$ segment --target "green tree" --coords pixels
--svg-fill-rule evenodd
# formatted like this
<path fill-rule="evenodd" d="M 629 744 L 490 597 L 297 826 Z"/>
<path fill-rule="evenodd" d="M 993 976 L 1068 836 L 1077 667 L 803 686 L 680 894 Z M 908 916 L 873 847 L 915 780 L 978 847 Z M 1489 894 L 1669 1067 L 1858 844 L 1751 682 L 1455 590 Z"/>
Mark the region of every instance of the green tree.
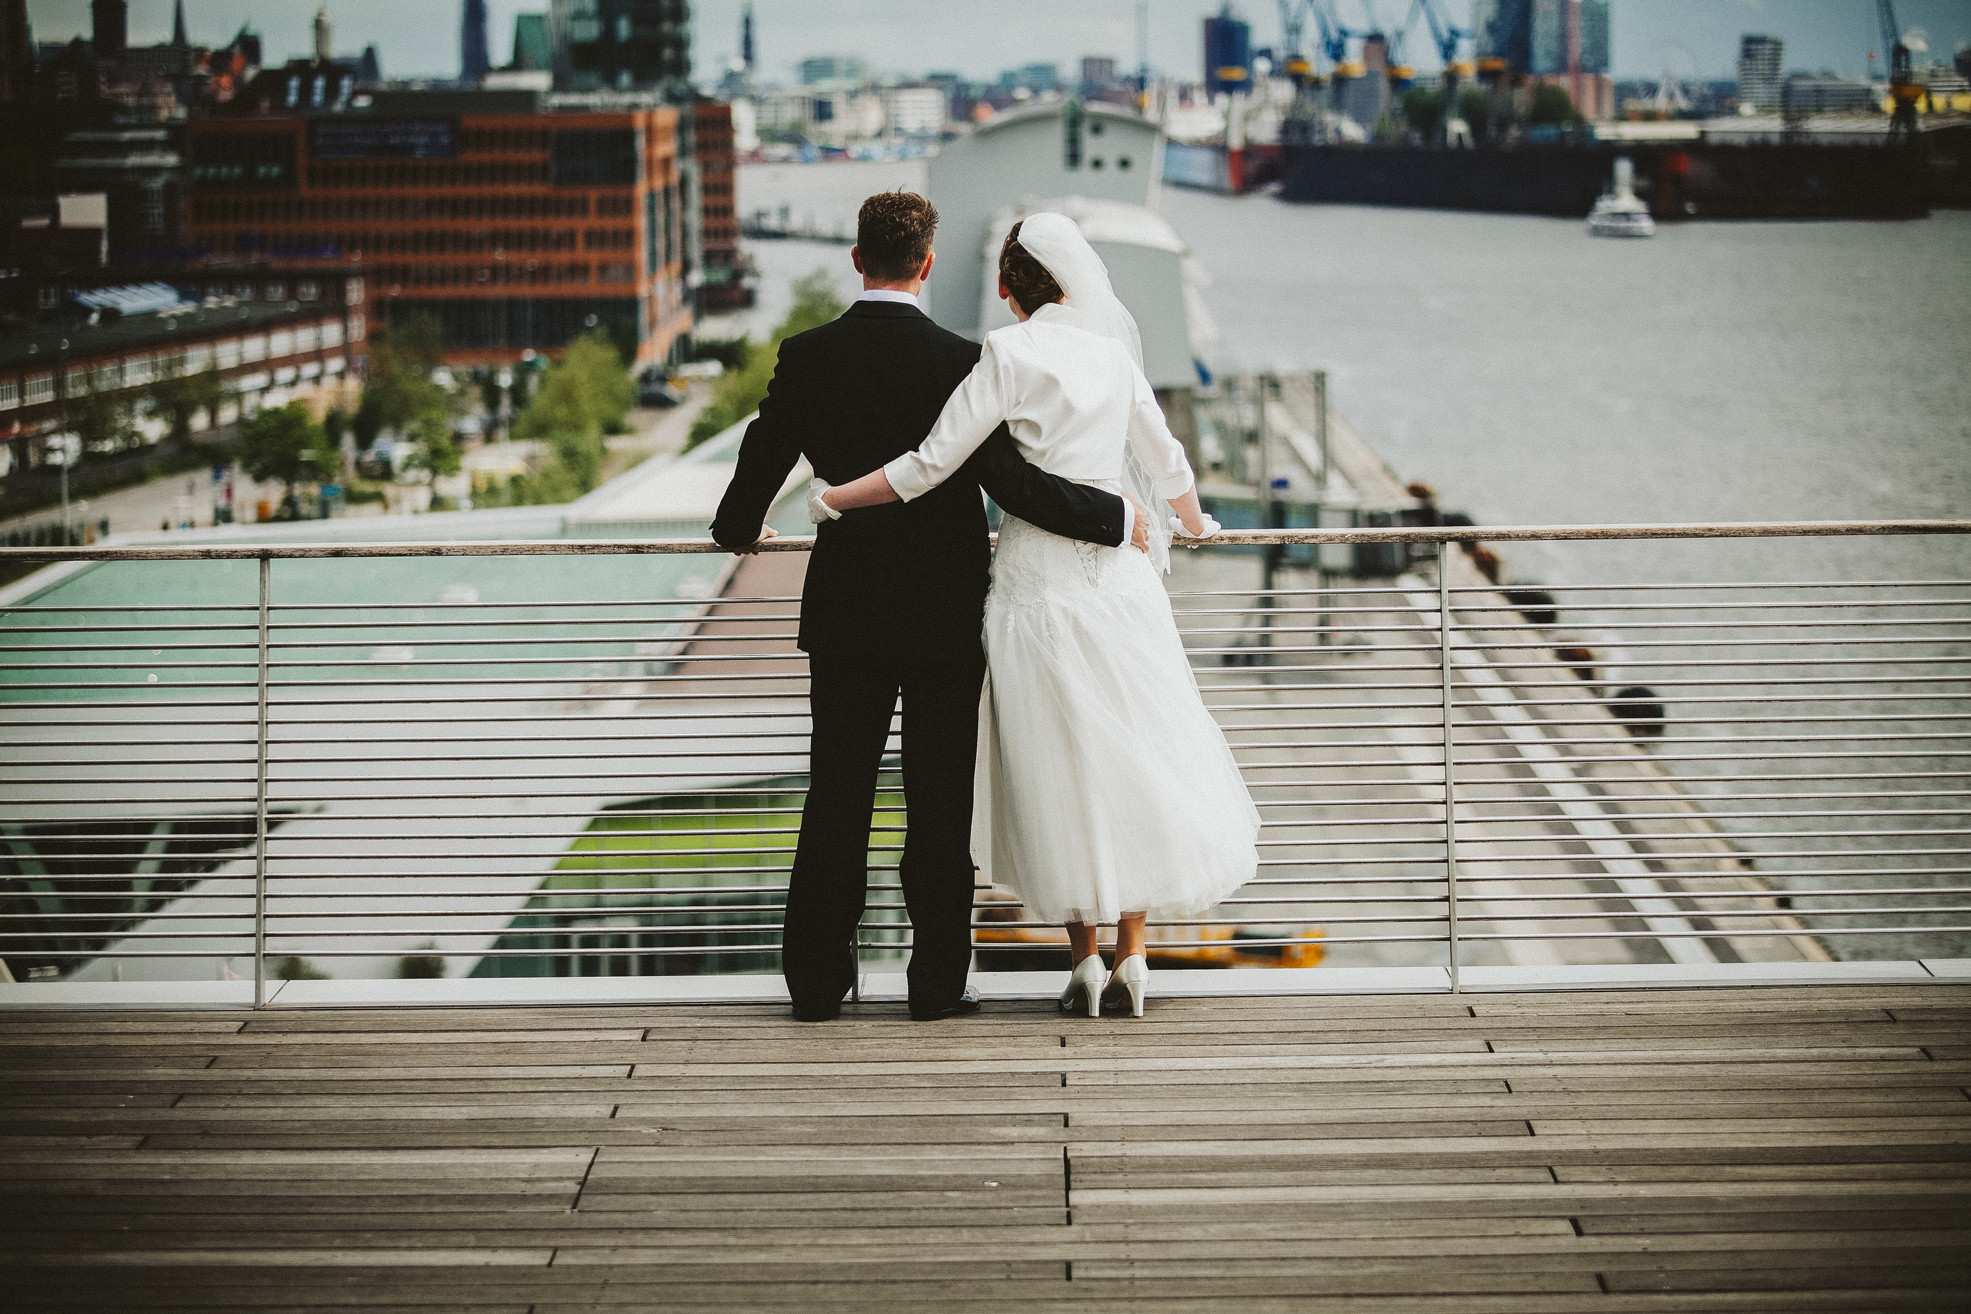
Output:
<path fill-rule="evenodd" d="M 423 470 L 435 475 L 457 474 L 462 465 L 462 452 L 454 434 L 450 410 L 427 410 L 419 413 L 404 432 L 417 446 L 406 464 L 408 468 Z"/>
<path fill-rule="evenodd" d="M 1554 84 L 1540 84 L 1534 90 L 1528 113 L 1528 122 L 1534 125 L 1548 125 L 1563 126 L 1583 122 L 1565 88 Z"/>
<path fill-rule="evenodd" d="M 419 344 L 401 345 L 393 332 L 381 335 L 372 343 L 363 395 L 353 427 L 360 445 L 367 447 L 384 428 L 407 433 L 423 416 L 438 415 L 450 420 L 451 404 L 447 391 L 430 377 L 435 366 L 427 363 Z"/>
<path fill-rule="evenodd" d="M 623 357 L 608 335 L 598 330 L 578 338 L 568 345 L 559 367 L 576 378 L 589 397 L 604 432 L 619 432 L 635 400 L 635 387 Z"/>
<path fill-rule="evenodd" d="M 1428 139 L 1435 135 L 1442 115 L 1444 98 L 1441 92 L 1430 88 L 1413 86 L 1405 92 L 1402 102 L 1402 113 L 1409 127 Z"/>
<path fill-rule="evenodd" d="M 339 454 L 329 447 L 322 426 L 315 421 L 304 403 L 293 402 L 281 407 L 263 409 L 241 427 L 239 443 L 241 464 L 255 480 L 280 480 L 291 496 L 296 483 L 332 476 L 339 464 Z"/>
<path fill-rule="evenodd" d="M 133 444 L 137 435 L 129 403 L 118 395 L 107 391 L 93 391 L 73 397 L 68 401 L 66 415 L 68 428 L 81 438 L 83 453 L 120 450 Z"/>
<path fill-rule="evenodd" d="M 422 369 L 427 374 L 442 364 L 443 350 L 442 326 L 434 314 L 420 312 L 407 315 L 395 321 L 380 336 L 399 357 Z"/>
<path fill-rule="evenodd" d="M 551 457 L 525 491 L 525 501 L 564 501 L 592 490 L 599 482 L 606 454 L 604 432 L 621 425 L 634 400 L 634 388 L 623 362 L 607 335 L 599 332 L 585 335 L 570 344 L 563 357 L 543 374 L 533 399 L 513 423 L 514 437 L 544 443 Z"/>
<path fill-rule="evenodd" d="M 765 396 L 775 368 L 780 343 L 787 338 L 834 320 L 846 309 L 827 270 L 819 269 L 793 283 L 794 304 L 765 346 L 747 351 L 743 366 L 721 378 L 713 398 L 694 420 L 687 445 L 688 449 L 736 424 L 758 409 Z"/>
<path fill-rule="evenodd" d="M 190 441 L 192 421 L 199 412 L 215 413 L 225 393 L 218 370 L 210 369 L 194 374 L 183 373 L 182 359 L 167 358 L 163 374 L 148 389 L 146 395 L 152 406 L 167 422 L 170 438 L 179 444 Z"/>

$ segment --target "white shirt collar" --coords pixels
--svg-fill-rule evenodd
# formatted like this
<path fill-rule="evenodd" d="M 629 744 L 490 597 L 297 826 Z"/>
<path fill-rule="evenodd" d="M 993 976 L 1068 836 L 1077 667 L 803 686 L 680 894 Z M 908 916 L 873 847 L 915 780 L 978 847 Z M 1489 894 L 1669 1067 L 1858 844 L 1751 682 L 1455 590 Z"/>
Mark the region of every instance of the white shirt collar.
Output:
<path fill-rule="evenodd" d="M 921 308 L 918 296 L 899 290 L 878 288 L 863 290 L 855 300 L 864 301 L 891 302 Z"/>

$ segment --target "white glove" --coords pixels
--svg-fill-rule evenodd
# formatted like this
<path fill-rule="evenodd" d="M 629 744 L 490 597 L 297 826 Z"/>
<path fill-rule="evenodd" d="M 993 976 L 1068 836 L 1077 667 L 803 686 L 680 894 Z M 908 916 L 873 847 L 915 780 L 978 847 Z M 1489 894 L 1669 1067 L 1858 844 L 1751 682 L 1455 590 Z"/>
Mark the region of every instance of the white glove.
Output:
<path fill-rule="evenodd" d="M 1202 523 L 1201 533 L 1189 536 L 1199 539 L 1207 539 L 1220 532 L 1223 526 L 1207 513 L 1201 513 Z M 1180 517 L 1173 515 L 1169 519 L 1170 530 L 1175 535 L 1189 535 L 1190 531 L 1186 529 Z"/>
<path fill-rule="evenodd" d="M 823 499 L 832 486 L 818 478 L 812 478 L 808 486 L 806 501 L 808 520 L 813 524 L 819 525 L 826 521 L 839 519 L 842 513 L 827 505 Z"/>

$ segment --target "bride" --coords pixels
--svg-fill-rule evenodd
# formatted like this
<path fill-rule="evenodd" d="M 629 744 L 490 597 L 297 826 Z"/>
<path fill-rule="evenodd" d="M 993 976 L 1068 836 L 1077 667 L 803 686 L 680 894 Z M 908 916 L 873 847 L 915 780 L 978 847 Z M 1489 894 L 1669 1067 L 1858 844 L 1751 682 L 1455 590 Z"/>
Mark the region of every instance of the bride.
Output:
<path fill-rule="evenodd" d="M 1200 915 L 1256 875 L 1258 816 L 1223 735 L 1203 705 L 1157 571 L 1168 569 L 1168 529 L 1154 536 L 1152 554 L 1075 542 L 1008 516 L 1001 529 L 984 625 L 991 686 L 983 765 L 992 793 L 988 874 L 1038 917 L 1066 925 L 1076 962 L 1061 1008 L 1097 1016 L 1103 1004 L 1141 1017 L 1148 976 L 1144 953 L 1144 919 Z M 999 292 L 1020 322 L 988 334 L 981 357 L 920 448 L 849 484 L 810 487 L 809 516 L 818 523 L 860 508 L 919 497 L 953 474 L 1003 421 L 1029 461 L 1050 473 L 1120 493 L 1126 469 L 1139 500 L 1164 499 L 1187 534 L 1204 538 L 1219 528 L 1202 510 L 1183 449 L 1170 433 L 1143 371 L 1136 323 L 1111 290 L 1106 268 L 1069 217 L 1042 211 L 1013 226 L 1001 250 Z M 1105 987 L 1097 928 L 1116 923 L 1116 966 Z"/>

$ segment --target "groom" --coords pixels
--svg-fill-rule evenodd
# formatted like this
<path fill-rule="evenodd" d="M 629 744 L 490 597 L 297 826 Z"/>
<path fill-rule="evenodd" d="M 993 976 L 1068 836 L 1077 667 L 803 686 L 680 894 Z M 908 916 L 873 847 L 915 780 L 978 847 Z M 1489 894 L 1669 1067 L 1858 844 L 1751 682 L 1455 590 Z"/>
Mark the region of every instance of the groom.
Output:
<path fill-rule="evenodd" d="M 857 977 L 856 932 L 866 907 L 867 853 L 879 769 L 899 697 L 903 707 L 902 769 L 909 824 L 899 874 L 914 937 L 908 972 L 910 1016 L 929 1021 L 977 1011 L 977 992 L 968 988 L 973 880 L 970 835 L 978 710 L 985 668 L 982 633 L 990 554 L 981 488 L 1010 513 L 1062 536 L 1118 547 L 1143 536 L 1144 518 L 1123 498 L 1044 473 L 1025 462 L 1003 424 L 955 477 L 916 500 L 860 511 L 820 526 L 806 576 L 797 644 L 810 656 L 812 722 L 810 786 L 788 892 L 783 935 L 783 969 L 797 1020 L 833 1020 Z M 897 191 L 869 197 L 861 208 L 852 260 L 863 279 L 863 294 L 838 320 L 782 342 L 769 390 L 746 434 L 711 533 L 729 551 L 747 552 L 767 533 L 762 520 L 800 456 L 828 483 L 848 482 L 917 447 L 980 354 L 980 346 L 936 326 L 919 308 L 917 297 L 932 268 L 936 210 L 921 196 Z"/>

